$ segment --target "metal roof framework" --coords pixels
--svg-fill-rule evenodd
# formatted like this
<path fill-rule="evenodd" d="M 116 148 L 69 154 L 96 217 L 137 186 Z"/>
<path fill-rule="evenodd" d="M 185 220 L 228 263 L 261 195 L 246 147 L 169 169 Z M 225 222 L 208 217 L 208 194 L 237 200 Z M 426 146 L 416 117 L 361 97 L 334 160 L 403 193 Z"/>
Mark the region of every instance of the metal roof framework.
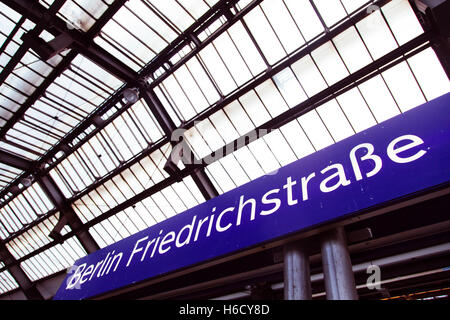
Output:
<path fill-rule="evenodd" d="M 1 240 L 0 295 L 20 287 L 30 299 L 43 298 L 33 285 L 36 281 L 69 267 L 76 259 L 229 190 L 447 92 L 449 88 L 448 71 L 442 57 L 441 35 L 413 1 L 345 1 L 233 0 L 207 1 L 103 0 L 95 3 L 81 0 L 41 1 L 5 0 L 1 5 L 2 39 L 0 85 L 0 236 Z M 166 165 L 174 153 L 175 137 L 183 136 L 194 161 L 185 157 L 170 170 Z"/>

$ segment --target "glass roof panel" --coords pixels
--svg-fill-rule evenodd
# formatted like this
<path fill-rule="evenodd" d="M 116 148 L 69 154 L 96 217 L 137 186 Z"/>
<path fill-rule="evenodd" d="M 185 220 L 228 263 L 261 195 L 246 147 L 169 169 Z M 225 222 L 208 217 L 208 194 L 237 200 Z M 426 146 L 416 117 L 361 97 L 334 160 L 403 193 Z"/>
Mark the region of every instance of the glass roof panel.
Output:
<path fill-rule="evenodd" d="M 45 94 L 38 99 L 35 104 L 26 110 L 24 118 L 17 122 L 8 132 L 6 136 L 10 141 L 14 141 L 18 147 L 33 153 L 32 159 L 37 159 L 57 143 L 82 120 L 99 106 L 116 90 L 121 86 L 122 82 L 79 54 L 72 62 L 69 68 L 64 71 L 47 89 Z M 51 58 L 46 64 L 55 64 L 56 58 Z M 59 62 L 61 57 L 57 55 Z"/>
<path fill-rule="evenodd" d="M 85 32 L 89 30 L 100 17 L 108 8 L 108 4 L 112 3 L 112 0 L 104 1 L 73 0 L 67 0 L 61 8 L 58 13 L 60 17 L 64 19 L 67 23 L 69 28 L 73 28 L 81 30 Z"/>
<path fill-rule="evenodd" d="M 91 138 L 73 153 L 59 164 L 52 171 L 52 176 L 61 183 L 63 191 L 68 198 L 76 192 L 80 192 L 97 180 L 104 177 L 121 163 L 127 161 L 152 143 L 158 141 L 162 136 L 162 132 L 144 100 L 140 100 L 120 115 L 102 130 Z"/>
<path fill-rule="evenodd" d="M 6 244 L 6 246 L 11 254 L 16 258 L 14 259 L 19 259 L 28 254 L 32 252 L 53 241 L 49 236 L 50 233 L 53 229 L 57 223 L 59 218 L 59 212 L 50 217 Z"/>
<path fill-rule="evenodd" d="M 315 149 L 318 150 L 322 149 L 330 145 L 334 142 L 332 137 L 329 132 L 329 129 L 325 125 L 316 110 L 314 110 L 307 113 L 299 118 L 299 122 L 302 127 L 312 143 Z"/>
<path fill-rule="evenodd" d="M 3 294 L 18 288 L 19 286 L 18 284 L 12 276 L 7 270 L 0 272 L 0 294 Z M 0 261 L 0 269 L 4 267 L 4 263 Z"/>
<path fill-rule="evenodd" d="M 270 24 L 274 30 L 278 37 L 284 49 L 289 54 L 302 45 L 305 41 L 299 27 L 295 23 L 293 19 L 291 14 L 286 6 L 283 1 L 275 0 L 266 0 L 262 2 L 261 7 Z"/>
<path fill-rule="evenodd" d="M 68 238 L 63 244 L 58 244 L 20 263 L 20 265 L 31 281 L 35 281 L 55 273 L 71 267 L 75 261 L 87 254 L 76 237 Z"/>
<path fill-rule="evenodd" d="M 382 77 L 381 76 L 377 76 L 360 85 L 359 87 L 364 97 L 378 122 L 384 121 L 400 113 L 398 106 Z"/>
<path fill-rule="evenodd" d="M 324 27 L 321 22 L 312 5 L 311 4 L 312 2 L 308 0 L 285 0 L 284 2 L 288 8 L 290 13 L 295 21 L 301 32 L 305 40 L 308 41 L 314 38 L 323 32 L 324 32 Z"/>
<path fill-rule="evenodd" d="M 0 163 L 0 190 L 7 186 L 11 182 L 24 171 L 20 170 L 2 163 Z"/>
<path fill-rule="evenodd" d="M 350 72 L 354 72 L 360 69 L 370 63 L 372 59 L 363 42 L 361 38 L 359 37 L 357 29 L 355 27 L 351 27 L 337 36 L 333 39 L 333 43 L 338 51 L 341 58 Z"/>
<path fill-rule="evenodd" d="M 314 62 L 310 55 L 308 55 L 292 65 L 292 69 L 294 72 L 296 77 L 302 86 L 303 90 L 305 91 L 308 96 L 312 96 L 317 93 L 321 91 L 327 87 L 327 85 L 317 66 Z"/>
<path fill-rule="evenodd" d="M 293 121 L 281 127 L 280 129 L 283 135 L 298 159 L 302 158 L 316 151 L 313 145 L 298 120 L 297 121 Z"/>
<path fill-rule="evenodd" d="M 264 70 L 266 66 L 255 45 L 252 41 L 249 34 L 245 30 L 243 24 L 239 21 L 232 26 L 228 30 L 228 34 L 236 47 L 240 55 L 245 62 L 247 68 L 249 69 L 253 76 L 255 76 Z"/>
<path fill-rule="evenodd" d="M 189 1 L 184 1 L 168 0 L 164 1 L 144 0 L 131 0 L 124 5 L 102 29 L 95 41 L 101 46 L 112 53 L 133 69 L 138 71 L 148 63 L 154 57 L 170 44 L 176 37 L 180 35 L 200 17 L 206 12 L 215 1 L 210 1 L 208 4 L 201 0 Z M 133 47 L 132 51 L 127 48 Z"/>
<path fill-rule="evenodd" d="M 295 65 L 291 65 L 291 67 L 285 69 L 280 72 L 273 77 L 273 81 L 283 98 L 290 108 L 291 108 L 302 102 L 306 100 L 307 96 L 305 90 L 300 83 L 298 78 L 296 74 L 292 71 L 295 70 Z"/>
<path fill-rule="evenodd" d="M 256 93 L 272 118 L 275 117 L 288 110 L 288 106 L 286 102 L 275 84 L 271 79 L 270 79 L 255 88 Z M 280 87 L 280 84 L 277 85 Z"/>
<path fill-rule="evenodd" d="M 0 63 L 1 69 L 7 65 L 15 54 L 23 42 L 21 38 L 23 34 L 34 28 L 35 24 L 30 21 L 26 19 L 24 19 L 17 22 L 16 29 L 8 31 L 12 33 L 7 33 L 3 30 L 0 31 L 0 35 L 2 35 L 5 39 L 2 45 L 2 51 L 0 54 Z M 39 62 L 40 60 L 36 54 L 28 49 L 26 55 L 22 58 L 20 63 L 16 66 L 14 70 L 16 71 L 23 67 L 23 64 L 28 65 Z M 13 20 L 8 20 L 9 23 Z M 7 37 L 10 37 L 8 42 Z M 2 17 L 1 13 L 0 17 Z M 4 27 L 8 28 L 7 26 Z"/>
<path fill-rule="evenodd" d="M 251 70 L 247 65 L 240 52 L 230 36 L 226 31 L 213 42 L 213 43 L 221 59 L 226 66 L 234 82 L 239 86 L 240 86 L 252 78 Z"/>
<path fill-rule="evenodd" d="M 220 91 L 224 95 L 229 93 L 232 91 L 238 86 L 230 71 L 222 58 L 220 53 L 214 44 L 210 44 L 200 52 L 200 58 L 211 75 L 214 80 Z"/>
<path fill-rule="evenodd" d="M 206 171 L 220 192 L 225 192 L 261 175 L 270 173 L 270 169 L 276 168 L 275 162 L 270 166 L 271 160 L 279 154 L 276 150 L 285 144 L 279 139 L 284 139 L 297 159 L 351 135 L 425 102 L 424 91 L 431 90 L 420 84 L 434 81 L 418 80 L 425 70 L 420 68 L 418 64 L 431 66 L 427 73 L 430 77 L 436 69 L 436 82 L 437 88 L 434 97 L 441 95 L 449 91 L 449 83 L 432 50 L 427 49 L 404 62 L 400 63 L 356 87 L 323 104 L 316 109 L 285 125 L 278 130 L 277 139 L 269 139 L 269 135 L 246 146 L 209 165 Z M 324 79 L 326 72 L 326 63 L 317 62 L 318 56 L 314 52 L 283 71 L 278 77 L 274 77 L 274 83 L 287 103 L 290 92 L 304 90 L 310 97 L 328 86 Z M 365 49 L 365 39 L 358 36 L 354 27 L 334 39 L 334 45 L 327 43 L 327 52 L 334 52 L 335 65 L 339 64 L 343 71 L 347 68 L 351 73 L 374 60 Z M 245 103 L 245 97 L 224 108 L 241 112 L 234 120 L 232 114 L 225 121 L 222 115 L 211 116 L 210 120 L 219 124 L 216 128 L 220 133 L 222 140 L 229 144 L 238 135 L 243 135 L 255 126 L 254 121 L 261 124 L 256 120 L 264 114 L 260 108 L 258 116 L 247 116 L 246 108 L 260 104 Z M 202 139 L 206 142 L 213 131 L 208 125 L 208 130 L 203 133 L 201 129 L 189 131 L 199 136 L 190 138 L 194 151 L 198 149 Z M 287 78 L 293 83 L 297 83 L 297 89 L 290 89 L 284 85 Z M 293 161 L 287 149 L 281 153 L 286 155 L 285 162 Z M 268 160 L 265 165 L 261 163 L 259 154 L 264 154 Z M 272 82 L 267 82 L 260 86 L 265 89 Z M 332 58 L 333 54 L 324 55 L 328 59 Z M 222 147 L 216 143 L 213 150 Z M 306 66 L 315 72 L 307 72 Z M 329 76 L 336 76 L 334 72 L 329 72 Z M 283 163 L 283 159 L 276 159 L 278 163 Z M 351 53 L 359 58 L 356 62 Z M 352 52 L 351 48 L 359 48 Z M 317 67 L 321 63 L 322 69 Z M 237 133 L 239 127 L 242 131 Z M 326 79 L 331 82 L 336 80 Z M 263 148 L 266 144 L 268 149 Z"/>
<path fill-rule="evenodd" d="M 188 14 L 192 16 L 195 20 L 201 17 L 210 7 L 216 3 L 217 3 L 217 0 L 205 2 L 204 0 L 178 0 L 179 5 L 183 7 L 183 9 L 190 13 Z"/>
<path fill-rule="evenodd" d="M 334 99 L 328 102 L 317 108 L 318 113 L 335 141 L 337 142 L 346 138 L 356 133 L 355 132 L 343 111 L 337 100 Z"/>
<path fill-rule="evenodd" d="M 38 153 L 33 150 L 29 149 L 24 149 L 22 145 L 17 144 L 13 141 L 8 140 L 5 142 L 0 141 L 0 149 L 2 149 L 10 152 L 17 155 L 21 155 L 24 158 L 30 160 L 37 160 L 39 156 Z"/>
<path fill-rule="evenodd" d="M 186 8 L 181 5 L 179 1 L 173 0 L 160 1 L 156 0 L 148 0 L 144 2 L 146 2 L 157 12 L 164 18 L 168 20 L 173 27 L 180 31 L 187 29 L 194 21 L 194 19 Z"/>
<path fill-rule="evenodd" d="M 163 169 L 165 162 L 170 154 L 171 150 L 170 145 L 168 145 L 154 152 L 150 156 L 143 159 L 126 171 L 110 179 L 90 193 L 82 197 L 74 203 L 73 207 L 83 222 L 87 221 L 112 208 L 135 195 L 139 192 L 150 187 L 155 184 L 168 177 L 167 173 Z M 133 180 L 128 179 L 133 176 Z M 133 183 L 133 188 L 129 185 Z"/>
<path fill-rule="evenodd" d="M 171 28 L 171 26 L 164 22 L 161 16 L 144 1 L 134 0 L 126 2 L 125 8 L 130 12 L 136 15 L 136 18 L 141 21 L 145 24 L 150 34 L 154 33 L 157 37 L 151 41 L 163 41 L 169 43 L 175 39 L 177 35 L 177 32 Z M 152 42 L 148 41 L 146 45 L 150 45 Z M 120 9 L 118 14 L 120 14 Z"/>
<path fill-rule="evenodd" d="M 431 100 L 440 96 L 450 91 L 450 83 L 435 53 L 432 49 L 428 48 L 420 53 L 408 59 L 408 62 L 427 100 Z"/>
<path fill-rule="evenodd" d="M 245 16 L 244 19 L 256 41 L 270 65 L 273 65 L 286 55 L 286 52 L 279 40 L 270 23 L 267 19 L 262 9 L 258 6 Z"/>
<path fill-rule="evenodd" d="M 0 15 L 4 17 L 4 19 L 12 21 L 10 22 L 12 23 L 17 23 L 21 17 L 21 15 L 6 5 L 2 3 L 0 3 L 0 9 L 1 14 Z M 1 30 L 9 30 L 5 28 L 4 29 L 3 25 L 2 26 Z M 11 26 L 11 31 L 14 27 L 15 26 Z"/>
<path fill-rule="evenodd" d="M 387 53 L 393 50 L 398 46 L 394 37 L 380 10 L 376 10 L 371 14 L 360 22 L 356 24 L 358 31 L 367 47 L 372 58 L 375 60 L 381 57 Z M 407 25 L 402 27 L 408 27 Z"/>
<path fill-rule="evenodd" d="M 170 217 L 195 206 L 205 201 L 205 200 L 191 178 L 187 177 L 182 182 L 176 183 L 155 193 L 147 198 L 97 224 L 89 230 L 91 234 L 97 242 L 102 248 L 120 240 L 148 227 L 165 220 Z M 98 209 L 103 210 L 101 202 L 95 201 L 88 203 L 83 200 L 83 204 L 79 203 L 76 207 L 82 219 L 91 220 L 95 215 L 99 213 Z"/>
<path fill-rule="evenodd" d="M 319 12 L 327 27 L 331 27 L 332 26 L 342 19 L 347 15 L 345 10 L 340 0 L 313 0 L 313 2 L 317 8 Z"/>
<path fill-rule="evenodd" d="M 41 188 L 37 183 L 34 183 L 26 189 L 18 196 L 9 202 L 0 209 L 0 222 L 8 236 L 35 220 L 38 217 L 46 213 L 54 208 Z"/>
<path fill-rule="evenodd" d="M 388 23 L 390 28 L 393 32 L 395 38 L 399 45 L 401 45 L 411 40 L 422 33 L 424 32 L 410 5 L 407 1 L 399 0 L 394 0 L 383 6 L 382 11 Z"/>
<path fill-rule="evenodd" d="M 364 98 L 359 88 L 354 88 L 344 93 L 337 97 L 337 100 L 342 108 L 352 127 L 356 132 L 360 132 L 372 126 L 377 124 L 374 116 L 372 112 Z"/>
<path fill-rule="evenodd" d="M 407 62 L 403 62 L 383 73 L 384 78 L 394 98 L 402 112 L 404 112 L 414 107 L 422 104 L 426 102 L 426 99 Z"/>
<path fill-rule="evenodd" d="M 312 56 L 317 66 L 328 85 L 332 85 L 350 74 L 347 69 L 332 42 L 328 42 L 323 45 L 317 49 L 312 52 Z"/>

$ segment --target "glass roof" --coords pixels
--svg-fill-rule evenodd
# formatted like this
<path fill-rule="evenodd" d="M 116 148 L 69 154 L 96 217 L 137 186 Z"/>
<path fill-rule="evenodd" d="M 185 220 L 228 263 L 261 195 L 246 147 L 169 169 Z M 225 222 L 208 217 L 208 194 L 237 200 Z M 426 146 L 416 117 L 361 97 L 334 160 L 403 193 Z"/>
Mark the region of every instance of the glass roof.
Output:
<path fill-rule="evenodd" d="M 13 290 L 18 288 L 19 286 L 15 280 L 7 270 L 0 272 L 0 294 L 6 293 Z M 5 266 L 3 262 L 0 261 L 0 268 L 2 268 Z"/>
<path fill-rule="evenodd" d="M 68 132 L 76 126 L 100 105 L 123 84 L 122 82 L 81 55 L 77 55 L 69 66 L 47 89 L 43 96 L 38 99 L 25 113 L 23 119 L 15 123 L 14 127 L 10 129 L 6 135 L 7 143 L 0 144 L 2 148 L 18 153 L 31 160 L 36 160 L 63 138 Z"/>
<path fill-rule="evenodd" d="M 4 205 L 0 210 L 1 216 L 0 233 L 0 237 L 4 239 L 34 221 L 54 208 L 54 206 L 37 183 L 32 184 L 32 185 L 11 201 Z"/>
<path fill-rule="evenodd" d="M 8 186 L 14 179 L 20 175 L 23 171 L 13 167 L 7 165 L 2 163 L 0 163 L 0 189 L 2 189 Z"/>
<path fill-rule="evenodd" d="M 59 10 L 57 14 L 60 17 L 68 24 L 68 27 L 81 30 L 85 32 L 89 30 L 102 15 L 107 9 L 115 0 L 102 0 L 98 1 L 78 0 L 67 0 Z M 52 0 L 38 0 L 44 7 L 49 8 L 56 1 Z"/>
<path fill-rule="evenodd" d="M 142 68 L 153 58 L 178 37 L 213 5 L 218 1 L 191 0 L 187 1 L 168 0 L 164 1 L 152 0 L 132 0 L 125 3 L 124 5 L 104 27 L 94 41 L 123 61 L 130 67 L 137 72 Z"/>
<path fill-rule="evenodd" d="M 208 200 L 190 174 L 176 180 L 163 169 L 172 151 L 169 137 L 154 106 L 141 96 L 131 103 L 123 97 L 124 90 L 139 86 L 155 93 L 173 126 L 186 128 L 184 136 L 197 159 L 211 159 L 211 154 L 258 128 L 272 127 L 270 133 L 208 162 L 204 170 L 220 194 L 250 181 L 448 92 L 450 83 L 436 55 L 428 41 L 371 72 L 362 75 L 360 71 L 425 33 L 407 0 L 392 0 L 369 15 L 365 14 L 373 1 L 351 0 L 235 0 L 228 11 L 219 9 L 222 1 L 199 0 L 61 1 L 39 0 L 44 11 L 61 4 L 54 17 L 105 51 L 108 61 L 136 76 L 136 83 L 130 83 L 100 62 L 76 46 L 62 50 L 50 59 L 45 61 L 21 39 L 23 34 L 40 27 L 27 16 L 0 3 L 0 135 L 0 151 L 8 152 L 39 165 L 40 172 L 51 176 L 82 224 L 89 224 L 88 232 L 100 248 L 106 246 Z M 85 248 L 69 224 L 60 231 L 65 240 L 62 244 L 48 237 L 60 218 L 60 204 L 52 202 L 39 182 L 23 180 L 38 173 L 0 163 L 0 238 L 32 282 L 70 267 L 75 260 L 87 254 Z M 6 267 L 0 262 L 0 294 L 19 288 Z M 307 105 L 308 110 L 288 121 L 281 121 L 285 111 Z M 42 40 L 51 42 L 58 34 L 46 29 L 38 31 Z M 362 12 L 363 18 L 342 28 L 343 24 Z M 339 85 L 350 77 L 359 77 L 344 86 Z M 180 170 L 190 169 L 179 163 Z"/>

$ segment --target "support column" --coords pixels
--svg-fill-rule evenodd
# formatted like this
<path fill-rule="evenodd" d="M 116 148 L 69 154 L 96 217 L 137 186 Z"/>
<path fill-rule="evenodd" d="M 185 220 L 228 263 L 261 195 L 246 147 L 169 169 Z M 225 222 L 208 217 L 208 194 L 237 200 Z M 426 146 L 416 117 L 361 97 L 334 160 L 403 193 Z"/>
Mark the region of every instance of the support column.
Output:
<path fill-rule="evenodd" d="M 345 232 L 343 226 L 324 234 L 321 242 L 322 260 L 323 269 L 327 300 L 356 300 L 358 299 L 352 266 L 347 246 Z"/>
<path fill-rule="evenodd" d="M 296 242 L 285 245 L 284 250 L 284 300 L 312 300 L 309 254 L 303 244 L 299 242 Z"/>

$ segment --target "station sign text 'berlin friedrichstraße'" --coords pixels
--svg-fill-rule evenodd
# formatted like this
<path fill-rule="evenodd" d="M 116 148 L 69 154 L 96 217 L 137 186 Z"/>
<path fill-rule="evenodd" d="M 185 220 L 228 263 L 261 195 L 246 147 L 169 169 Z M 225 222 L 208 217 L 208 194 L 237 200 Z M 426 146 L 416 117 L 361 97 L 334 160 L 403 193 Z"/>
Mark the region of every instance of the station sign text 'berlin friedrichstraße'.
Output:
<path fill-rule="evenodd" d="M 264 176 L 239 187 L 76 261 L 54 298 L 59 299 L 86 299 L 183 268 L 230 254 L 307 229 L 344 218 L 388 201 L 396 200 L 414 193 L 449 184 L 450 180 L 450 92 L 443 96 L 395 117 L 279 169 L 277 173 Z"/>

